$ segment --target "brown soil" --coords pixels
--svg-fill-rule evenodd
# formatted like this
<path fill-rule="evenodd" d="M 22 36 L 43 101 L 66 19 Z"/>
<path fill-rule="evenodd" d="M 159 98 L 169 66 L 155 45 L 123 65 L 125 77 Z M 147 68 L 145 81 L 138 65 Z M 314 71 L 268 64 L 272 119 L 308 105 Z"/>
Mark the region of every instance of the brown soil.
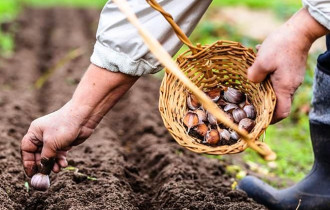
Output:
<path fill-rule="evenodd" d="M 39 192 L 32 189 L 27 190 L 24 184 L 28 179 L 24 174 L 21 166 L 19 149 L 20 141 L 33 119 L 55 110 L 62 106 L 70 97 L 88 64 L 93 45 L 99 11 L 67 9 L 27 9 L 13 25 L 17 27 L 15 55 L 9 59 L 0 58 L 0 174 L 0 209 L 209 209 L 266 209 L 247 197 L 244 192 L 230 189 L 233 179 L 224 171 L 225 163 L 196 154 L 182 148 L 173 140 L 164 127 L 157 109 L 159 81 L 150 77 L 142 78 L 105 118 L 90 139 L 85 143 L 73 149 L 69 156 L 69 165 L 79 169 L 80 175 L 71 170 L 64 170 L 57 174 L 51 174 L 51 188 L 46 192 Z M 59 63 L 71 51 L 77 48 L 83 50 L 84 54 L 59 66 L 40 90 L 32 84 L 50 68 Z"/>

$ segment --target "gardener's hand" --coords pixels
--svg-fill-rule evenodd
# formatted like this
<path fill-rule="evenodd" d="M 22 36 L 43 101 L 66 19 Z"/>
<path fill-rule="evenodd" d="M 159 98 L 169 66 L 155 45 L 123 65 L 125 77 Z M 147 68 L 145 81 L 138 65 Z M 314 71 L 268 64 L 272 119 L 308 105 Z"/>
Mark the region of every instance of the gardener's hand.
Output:
<path fill-rule="evenodd" d="M 27 133 L 22 140 L 21 147 L 22 159 L 25 172 L 30 177 L 37 173 L 37 166 L 40 162 L 41 158 L 57 158 L 53 168 L 53 172 L 59 172 L 61 168 L 67 166 L 66 155 L 67 151 L 72 147 L 82 143 L 90 136 L 103 117 L 121 97 L 134 83 L 138 78 L 119 73 L 113 73 L 95 66 L 91 65 L 82 79 L 75 92 L 72 98 L 67 104 L 57 111 L 33 121 Z"/>
<path fill-rule="evenodd" d="M 81 143 L 89 137 L 95 128 L 89 126 L 84 123 L 84 119 L 74 112 L 77 112 L 71 108 L 71 104 L 69 101 L 66 105 L 57 111 L 37 119 L 32 122 L 28 131 L 22 141 L 21 149 L 24 168 L 28 176 L 34 175 L 37 171 L 37 164 L 40 164 L 41 157 L 56 157 L 56 162 L 53 168 L 53 172 L 59 172 L 61 167 L 67 167 L 66 155 L 67 151 L 71 149 L 71 147 Z"/>
<path fill-rule="evenodd" d="M 302 9 L 276 31 L 267 37 L 263 43 L 259 48 L 257 57 L 254 63 L 248 70 L 248 79 L 254 82 L 261 82 L 270 74 L 271 82 L 277 97 L 277 102 L 275 111 L 272 122 L 273 123 L 277 122 L 289 115 L 294 94 L 296 90 L 302 82 L 304 77 L 308 52 L 313 42 L 318 38 L 327 33 L 327 30 L 315 20 L 312 18 L 306 9 Z"/>

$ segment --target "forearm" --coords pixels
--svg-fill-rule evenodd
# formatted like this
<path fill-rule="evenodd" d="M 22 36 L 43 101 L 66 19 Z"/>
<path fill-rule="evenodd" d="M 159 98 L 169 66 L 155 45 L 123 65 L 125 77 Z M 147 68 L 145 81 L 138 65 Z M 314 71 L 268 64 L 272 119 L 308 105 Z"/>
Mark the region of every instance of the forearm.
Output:
<path fill-rule="evenodd" d="M 77 88 L 73 95 L 72 99 L 67 104 L 70 109 L 69 111 L 77 118 L 80 119 L 81 123 L 85 126 L 91 128 L 95 128 L 100 121 L 103 117 L 129 89 L 136 81 L 140 77 L 135 77 L 131 76 L 121 73 L 116 72 L 116 73 L 103 69 L 91 64 L 84 75 Z"/>

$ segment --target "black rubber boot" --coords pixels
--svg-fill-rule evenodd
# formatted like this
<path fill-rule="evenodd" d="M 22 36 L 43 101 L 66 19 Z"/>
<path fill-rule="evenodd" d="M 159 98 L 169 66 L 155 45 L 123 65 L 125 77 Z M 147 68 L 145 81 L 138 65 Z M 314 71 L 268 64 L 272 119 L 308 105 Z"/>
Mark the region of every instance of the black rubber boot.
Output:
<path fill-rule="evenodd" d="M 259 203 L 264 205 L 270 209 L 287 210 L 295 209 L 304 210 L 330 210 L 330 125 L 319 124 L 310 122 L 311 137 L 313 146 L 315 161 L 312 169 L 308 175 L 301 181 L 295 185 L 289 188 L 281 190 L 278 190 L 266 184 L 257 178 L 250 176 L 245 177 L 239 184 L 237 188 L 246 192 L 249 196 Z"/>

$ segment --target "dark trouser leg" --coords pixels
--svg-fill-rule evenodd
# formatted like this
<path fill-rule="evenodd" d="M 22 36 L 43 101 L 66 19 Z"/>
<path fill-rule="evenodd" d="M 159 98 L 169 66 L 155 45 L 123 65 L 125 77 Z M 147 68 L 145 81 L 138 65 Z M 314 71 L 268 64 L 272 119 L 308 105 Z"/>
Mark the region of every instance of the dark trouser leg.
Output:
<path fill-rule="evenodd" d="M 313 145 L 315 160 L 313 167 L 309 174 L 300 182 L 289 188 L 281 190 L 278 190 L 266 184 L 257 178 L 250 176 L 245 177 L 239 184 L 239 188 L 247 193 L 253 199 L 271 209 L 281 209 L 286 210 L 295 209 L 299 206 L 298 210 L 309 209 L 323 209 L 325 210 L 330 209 L 330 76 L 316 69 L 313 90 L 313 108 L 310 114 L 310 123 L 311 137 Z"/>
<path fill-rule="evenodd" d="M 312 105 L 313 107 L 310 114 L 310 121 L 318 123 L 330 125 L 330 77 L 329 75 L 324 73 L 317 68 L 316 67 L 313 86 L 313 94 Z"/>

